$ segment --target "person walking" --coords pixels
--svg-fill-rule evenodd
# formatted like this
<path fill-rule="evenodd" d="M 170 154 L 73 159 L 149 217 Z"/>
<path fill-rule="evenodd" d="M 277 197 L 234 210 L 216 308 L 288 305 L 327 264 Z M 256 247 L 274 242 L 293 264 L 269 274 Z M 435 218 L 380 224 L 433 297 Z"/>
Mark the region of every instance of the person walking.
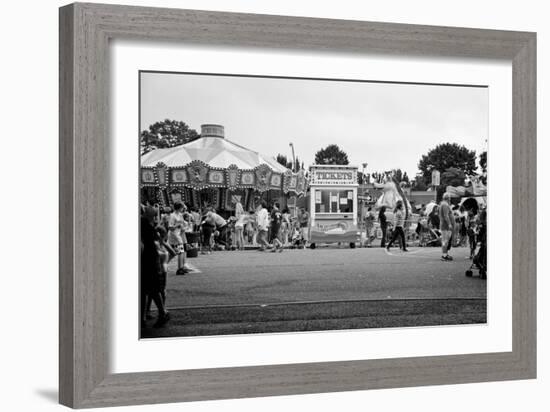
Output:
<path fill-rule="evenodd" d="M 309 241 L 309 226 L 310 218 L 309 214 L 305 208 L 301 206 L 300 210 L 300 214 L 298 217 L 300 228 L 303 245 L 303 249 L 307 248 L 307 244 Z"/>
<path fill-rule="evenodd" d="M 168 243 L 175 252 L 177 256 L 177 268 L 176 275 L 183 275 L 189 272 L 189 270 L 185 265 L 185 250 L 184 246 L 186 242 L 185 235 L 185 227 L 188 225 L 184 218 L 185 207 L 183 203 L 179 202 L 174 202 L 174 212 L 170 215 L 168 225 L 169 232 L 168 233 Z"/>
<path fill-rule="evenodd" d="M 273 245 L 272 253 L 277 251 L 282 252 L 283 250 L 283 244 L 280 239 L 280 233 L 282 221 L 282 214 L 279 208 L 279 203 L 275 202 L 272 209 L 271 214 L 271 242 Z"/>
<path fill-rule="evenodd" d="M 161 327 L 165 325 L 170 318 L 170 313 L 165 309 L 164 300 L 162 296 L 163 282 L 162 277 L 164 258 L 159 255 L 158 242 L 161 240 L 158 232 L 155 228 L 155 220 L 158 214 L 158 210 L 150 206 L 146 206 L 143 211 L 140 222 L 141 260 L 140 270 L 141 312 L 141 326 L 145 328 L 145 314 L 148 297 L 153 300 L 158 309 L 159 314 L 154 327 Z"/>
<path fill-rule="evenodd" d="M 405 213 L 403 210 L 403 202 L 399 199 L 396 204 L 396 207 L 394 211 L 394 230 L 392 238 L 386 248 L 389 251 L 394 242 L 399 237 L 401 241 L 402 251 L 407 252 L 405 236 L 404 229 L 405 217 Z"/>
<path fill-rule="evenodd" d="M 257 221 L 257 231 L 258 229 L 257 238 L 257 242 L 259 245 L 259 251 L 265 251 L 269 244 L 267 240 L 268 231 L 269 227 L 269 215 L 267 209 L 267 204 L 263 199 L 256 217 Z"/>
<path fill-rule="evenodd" d="M 388 226 L 386 214 L 386 206 L 382 206 L 379 211 L 378 215 L 378 219 L 380 224 L 380 226 L 382 233 L 381 246 L 382 248 L 386 247 L 387 233 L 387 226 Z"/>
<path fill-rule="evenodd" d="M 447 191 L 443 196 L 442 200 L 439 206 L 439 218 L 440 224 L 439 229 L 441 233 L 442 257 L 440 258 L 444 261 L 451 261 L 454 259 L 448 254 L 449 248 L 450 250 L 452 235 L 454 230 L 455 222 L 454 216 L 449 203 L 450 201 L 450 195 Z"/>

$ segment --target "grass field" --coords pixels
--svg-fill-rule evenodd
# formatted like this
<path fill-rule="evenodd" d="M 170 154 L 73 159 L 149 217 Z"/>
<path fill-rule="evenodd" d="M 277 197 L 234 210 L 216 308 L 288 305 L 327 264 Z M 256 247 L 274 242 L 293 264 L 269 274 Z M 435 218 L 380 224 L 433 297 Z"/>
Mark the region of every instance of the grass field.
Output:
<path fill-rule="evenodd" d="M 291 331 L 297 332 L 304 331 L 424 326 L 459 324 L 486 323 L 486 301 L 482 299 L 405 299 L 403 300 L 324 302 L 267 305 L 246 305 L 171 309 L 171 321 L 162 329 L 145 328 L 142 337 L 146 338 L 176 336 L 194 336 L 284 332 Z"/>

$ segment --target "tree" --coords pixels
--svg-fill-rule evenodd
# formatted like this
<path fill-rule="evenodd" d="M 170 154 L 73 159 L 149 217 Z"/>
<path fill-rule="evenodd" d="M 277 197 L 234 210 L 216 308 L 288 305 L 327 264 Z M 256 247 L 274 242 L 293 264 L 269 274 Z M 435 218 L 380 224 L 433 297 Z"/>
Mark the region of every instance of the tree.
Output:
<path fill-rule="evenodd" d="M 424 191 L 428 189 L 428 187 L 426 184 L 424 176 L 421 174 L 417 174 L 412 184 L 412 189 L 418 191 Z"/>
<path fill-rule="evenodd" d="M 403 182 L 408 184 L 409 183 L 409 179 L 407 173 L 402 171 L 399 167 L 398 169 L 393 169 L 391 172 L 397 181 L 398 182 Z"/>
<path fill-rule="evenodd" d="M 468 150 L 465 146 L 462 146 L 455 143 L 445 143 L 439 145 L 432 149 L 425 155 L 423 155 L 418 164 L 418 168 L 422 173 L 427 184 L 431 184 L 431 174 L 433 170 L 444 171 L 450 168 L 455 168 L 466 174 L 473 174 L 476 169 L 476 155 L 475 151 Z"/>
<path fill-rule="evenodd" d="M 143 130 L 140 135 L 141 151 L 142 155 L 152 150 L 159 148 L 164 148 L 178 146 L 197 139 L 201 136 L 193 129 L 190 129 L 188 125 L 185 122 L 166 119 L 163 121 L 157 122 L 149 126 L 148 130 Z"/>
<path fill-rule="evenodd" d="M 486 173 L 487 171 L 487 151 L 483 151 L 479 156 L 479 164 L 481 168 L 483 173 Z"/>
<path fill-rule="evenodd" d="M 315 164 L 336 165 L 348 165 L 349 163 L 348 157 L 346 153 L 340 149 L 337 145 L 331 144 L 325 148 L 318 151 L 315 155 Z"/>
<path fill-rule="evenodd" d="M 288 160 L 286 156 L 282 154 L 278 153 L 276 158 L 274 159 L 277 159 L 277 163 L 281 164 L 288 169 L 292 170 L 292 160 Z"/>
<path fill-rule="evenodd" d="M 286 155 L 281 154 L 277 154 L 276 159 L 277 162 L 282 165 L 296 173 L 300 170 L 300 161 L 298 157 L 295 158 L 295 167 L 293 167 L 292 160 L 287 158 Z M 303 162 L 301 166 L 303 169 Z"/>
<path fill-rule="evenodd" d="M 437 202 L 441 199 L 446 190 L 446 186 L 464 186 L 466 177 L 466 174 L 461 170 L 457 168 L 449 168 L 442 173 L 441 172 L 440 181 L 440 185 L 437 189 Z"/>
<path fill-rule="evenodd" d="M 440 182 L 442 187 L 444 188 L 447 186 L 463 186 L 465 182 L 466 175 L 463 171 L 457 168 L 449 168 L 442 173 L 441 172 Z"/>
<path fill-rule="evenodd" d="M 290 162 L 288 161 L 286 156 L 281 154 L 277 154 L 276 159 L 278 163 L 290 169 L 292 168 L 292 162 Z"/>

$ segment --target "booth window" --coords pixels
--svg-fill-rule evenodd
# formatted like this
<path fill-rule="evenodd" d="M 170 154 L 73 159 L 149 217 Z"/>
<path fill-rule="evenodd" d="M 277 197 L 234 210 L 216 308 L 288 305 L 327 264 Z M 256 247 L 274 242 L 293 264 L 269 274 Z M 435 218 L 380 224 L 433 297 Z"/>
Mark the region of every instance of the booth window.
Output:
<path fill-rule="evenodd" d="M 315 213 L 353 213 L 353 190 L 322 189 L 315 189 Z"/>

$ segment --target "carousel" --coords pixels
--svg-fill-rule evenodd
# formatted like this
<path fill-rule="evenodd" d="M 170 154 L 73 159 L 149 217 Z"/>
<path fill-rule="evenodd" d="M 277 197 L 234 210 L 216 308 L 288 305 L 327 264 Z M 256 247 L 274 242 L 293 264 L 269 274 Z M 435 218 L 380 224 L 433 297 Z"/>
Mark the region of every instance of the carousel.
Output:
<path fill-rule="evenodd" d="M 212 206 L 223 213 L 230 214 L 234 209 L 236 203 L 240 202 L 246 210 L 254 209 L 261 199 L 271 202 L 279 201 L 283 207 L 293 198 L 304 195 L 307 183 L 303 170 L 295 173 L 278 163 L 275 159 L 246 148 L 226 139 L 223 125 L 201 125 L 201 138 L 175 147 L 154 150 L 142 156 L 141 160 L 140 181 L 142 199 L 152 204 L 157 204 L 163 207 L 171 207 L 177 201 L 185 202 L 189 206 L 200 208 Z"/>

